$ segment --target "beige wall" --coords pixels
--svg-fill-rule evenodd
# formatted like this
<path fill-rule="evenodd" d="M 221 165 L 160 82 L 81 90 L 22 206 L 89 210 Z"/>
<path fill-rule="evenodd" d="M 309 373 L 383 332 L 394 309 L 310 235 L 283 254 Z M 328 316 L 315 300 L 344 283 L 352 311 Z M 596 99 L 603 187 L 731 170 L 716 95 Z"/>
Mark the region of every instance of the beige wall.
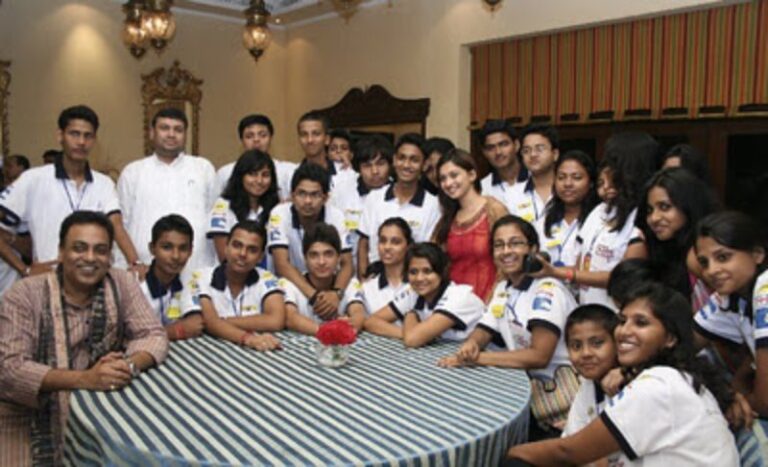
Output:
<path fill-rule="evenodd" d="M 94 166 L 103 169 L 110 167 L 119 168 L 142 154 L 142 135 L 141 76 L 159 67 L 168 67 L 177 59 L 198 78 L 204 80 L 200 129 L 200 153 L 209 157 L 217 166 L 235 156 L 240 151 L 235 129 L 239 118 L 249 112 L 260 111 L 269 114 L 278 122 L 284 121 L 284 46 L 280 31 L 268 52 L 256 64 L 241 44 L 242 24 L 177 12 L 177 35 L 161 55 L 149 50 L 141 60 L 134 59 L 121 42 L 122 13 L 121 3 L 113 0 L 4 0 L 0 9 L 0 59 L 11 60 L 10 133 L 11 151 L 27 154 L 38 165 L 44 149 L 58 146 L 56 136 L 56 119 L 60 110 L 67 106 L 82 103 L 92 106 L 100 116 L 101 122 L 97 147 L 92 156 Z M 278 138 L 275 149 L 286 143 Z"/>
<path fill-rule="evenodd" d="M 478 0 L 391 0 L 360 11 L 347 23 L 340 19 L 329 19 L 275 33 L 275 42 L 256 65 L 241 45 L 241 24 L 177 12 L 177 36 L 160 56 L 149 50 L 142 60 L 132 58 L 119 39 L 122 22 L 121 2 L 113 0 L 4 0 L 0 8 L 0 59 L 11 60 L 10 130 L 12 151 L 30 155 L 36 165 L 44 149 L 57 146 L 55 133 L 57 112 L 69 105 L 87 102 L 103 119 L 93 166 L 120 168 L 142 153 L 141 74 L 177 60 L 204 82 L 200 130 L 201 152 L 219 166 L 239 152 L 234 128 L 241 115 L 255 111 L 267 113 L 275 121 L 277 133 L 272 152 L 283 158 L 298 159 L 300 151 L 295 136 L 295 122 L 303 111 L 335 104 L 349 88 L 381 83 L 397 97 L 432 99 L 427 134 L 446 136 L 465 146 L 468 142 L 469 100 L 469 61 L 468 44 L 682 9 L 719 5 L 723 0 L 506 0 L 492 13 Z"/>
<path fill-rule="evenodd" d="M 349 88 L 381 84 L 397 97 L 408 98 L 430 97 L 431 105 L 426 134 L 445 136 L 464 146 L 468 144 L 470 65 L 468 45 L 500 38 L 526 35 L 646 15 L 654 15 L 682 9 L 715 6 L 726 2 L 714 0 L 504 0 L 493 13 L 479 0 L 393 0 L 375 7 L 360 10 L 347 24 L 339 18 L 289 29 L 287 46 L 288 122 L 294 122 L 305 109 L 326 107 L 338 101 Z"/>

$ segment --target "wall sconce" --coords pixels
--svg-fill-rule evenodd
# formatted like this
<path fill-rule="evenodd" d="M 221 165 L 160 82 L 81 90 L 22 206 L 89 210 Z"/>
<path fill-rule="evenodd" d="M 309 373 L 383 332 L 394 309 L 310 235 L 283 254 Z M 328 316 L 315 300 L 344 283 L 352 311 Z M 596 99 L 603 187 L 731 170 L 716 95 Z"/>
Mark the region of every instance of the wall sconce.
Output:
<path fill-rule="evenodd" d="M 146 51 L 147 41 L 147 33 L 142 27 L 141 21 L 144 4 L 144 0 L 128 0 L 123 6 L 123 10 L 126 16 L 124 23 L 123 36 L 123 42 L 129 49 L 131 54 L 138 59 L 144 55 Z"/>
<path fill-rule="evenodd" d="M 174 35 L 176 26 L 174 17 L 170 10 L 173 0 L 144 0 L 145 6 L 142 17 L 142 28 L 146 33 L 152 47 L 161 52 Z"/>
<path fill-rule="evenodd" d="M 268 21 L 270 14 L 265 5 L 264 0 L 251 0 L 250 6 L 243 12 L 247 20 L 243 35 L 243 42 L 245 47 L 254 58 L 255 60 L 259 59 L 271 42 L 271 33 L 268 27 Z"/>

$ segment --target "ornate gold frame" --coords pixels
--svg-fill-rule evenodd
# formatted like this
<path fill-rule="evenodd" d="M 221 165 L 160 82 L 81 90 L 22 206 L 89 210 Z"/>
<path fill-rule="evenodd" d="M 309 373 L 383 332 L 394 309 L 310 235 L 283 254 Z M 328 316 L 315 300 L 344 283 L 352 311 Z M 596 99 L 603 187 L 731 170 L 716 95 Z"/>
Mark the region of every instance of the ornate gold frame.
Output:
<path fill-rule="evenodd" d="M 8 120 L 8 97 L 10 94 L 9 89 L 11 80 L 10 67 L 11 61 L 0 61 L 0 151 L 4 156 L 8 156 L 10 152 L 9 121 Z"/>
<path fill-rule="evenodd" d="M 199 122 L 200 102 L 202 98 L 202 91 L 200 87 L 203 81 L 196 78 L 188 71 L 181 68 L 178 61 L 174 61 L 173 65 L 168 69 L 161 67 L 148 74 L 142 75 L 142 97 L 144 112 L 144 146 L 145 154 L 150 154 L 154 151 L 149 135 L 152 118 L 156 112 L 163 108 L 173 107 L 182 110 L 187 116 L 189 127 L 187 133 L 187 146 L 185 150 L 188 154 L 198 154 L 199 144 Z"/>

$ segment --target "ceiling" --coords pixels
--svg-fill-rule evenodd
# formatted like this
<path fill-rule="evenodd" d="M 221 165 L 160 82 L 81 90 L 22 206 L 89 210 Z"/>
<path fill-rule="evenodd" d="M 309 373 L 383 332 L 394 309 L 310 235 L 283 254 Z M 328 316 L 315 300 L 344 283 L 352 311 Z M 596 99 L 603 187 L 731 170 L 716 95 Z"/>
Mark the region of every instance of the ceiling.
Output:
<path fill-rule="evenodd" d="M 270 22 L 277 24 L 290 25 L 299 23 L 310 22 L 339 14 L 332 0 L 265 0 L 271 15 Z M 174 0 L 174 6 L 201 13 L 234 18 L 243 19 L 243 11 L 250 5 L 250 0 Z M 361 6 L 373 3 L 380 3 L 376 0 L 354 0 Z"/>

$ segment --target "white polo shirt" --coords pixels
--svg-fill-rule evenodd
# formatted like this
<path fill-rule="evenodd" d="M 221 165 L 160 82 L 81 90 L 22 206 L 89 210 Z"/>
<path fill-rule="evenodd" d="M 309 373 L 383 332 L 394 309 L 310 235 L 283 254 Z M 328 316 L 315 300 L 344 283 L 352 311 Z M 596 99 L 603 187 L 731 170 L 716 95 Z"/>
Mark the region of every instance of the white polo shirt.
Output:
<path fill-rule="evenodd" d="M 635 227 L 636 209 L 631 212 L 622 228 L 616 231 L 611 231 L 610 221 L 615 217 L 615 209 L 609 209 L 607 204 L 601 203 L 588 215 L 577 236 L 581 261 L 580 269 L 584 271 L 611 271 L 622 259 L 630 243 L 642 239 L 642 233 Z M 612 299 L 608 296 L 605 288 L 594 287 L 582 285 L 579 288 L 579 304 L 585 304 L 596 303 L 605 305 L 614 310 L 618 311 Z"/>
<path fill-rule="evenodd" d="M 278 196 L 280 200 L 286 200 L 290 198 L 291 191 L 290 187 L 293 174 L 298 164 L 292 162 L 284 161 L 273 158 L 277 177 Z M 221 195 L 225 189 L 237 161 L 223 165 L 216 173 L 217 183 L 217 195 Z"/>
<path fill-rule="evenodd" d="M 150 304 L 156 315 L 164 326 L 172 323 L 191 313 L 193 313 L 197 310 L 188 310 L 182 311 L 183 281 L 177 276 L 166 289 L 158 280 L 154 272 L 155 266 L 153 262 L 144 280 L 140 285 L 142 292 Z"/>
<path fill-rule="evenodd" d="M 152 258 L 148 248 L 151 237 L 151 230 L 157 219 L 170 214 L 178 214 L 186 218 L 193 228 L 194 232 L 193 253 L 186 266 L 187 272 L 216 264 L 212 246 L 205 238 L 211 209 L 217 197 L 214 166 L 206 158 L 180 154 L 171 164 L 165 164 L 154 154 L 129 163 L 123 170 L 118 182 L 118 191 L 122 208 L 125 226 L 142 261 L 148 263 Z"/>
<path fill-rule="evenodd" d="M 408 285 L 402 288 L 395 296 L 390 306 L 401 321 L 407 312 L 415 312 L 418 316 L 420 321 L 424 321 L 436 313 L 444 315 L 452 319 L 454 323 L 453 327 L 445 331 L 440 337 L 444 339 L 458 341 L 466 339 L 478 323 L 483 314 L 484 302 L 472 292 L 472 286 L 456 284 L 452 282 L 438 292 L 436 299 L 430 303 L 420 296 Z"/>
<path fill-rule="evenodd" d="M 371 191 L 363 183 L 361 177 L 357 177 L 355 190 L 348 190 L 341 196 L 337 196 L 341 193 L 339 190 L 333 200 L 333 204 L 343 212 L 345 221 L 345 226 L 351 234 L 351 241 L 353 248 L 352 255 L 356 271 L 356 265 L 358 246 L 360 236 L 358 231 L 360 227 L 364 210 L 365 202 Z"/>
<path fill-rule="evenodd" d="M 379 259 L 378 248 L 378 230 L 381 224 L 389 218 L 398 217 L 403 219 L 410 225 L 415 243 L 429 241 L 435 227 L 441 216 L 441 211 L 437 197 L 427 192 L 421 185 L 409 202 L 400 204 L 394 193 L 394 183 L 386 186 L 373 191 L 368 196 L 365 201 L 362 219 L 358 232 L 369 240 L 369 251 L 368 256 L 370 264 Z"/>
<path fill-rule="evenodd" d="M 209 239 L 218 235 L 228 235 L 233 227 L 239 222 L 235 213 L 230 208 L 230 201 L 220 196 L 215 202 L 210 212 L 208 227 L 206 234 Z M 264 208 L 260 206 L 257 211 L 250 210 L 247 216 L 247 220 L 258 221 L 260 216 Z"/>
<path fill-rule="evenodd" d="M 367 315 L 370 315 L 380 310 L 393 301 L 396 293 L 401 289 L 407 285 L 403 282 L 399 287 L 395 288 L 387 280 L 386 274 L 382 273 L 366 280 L 362 285 L 364 303 Z"/>
<path fill-rule="evenodd" d="M 757 348 L 768 347 L 768 270 L 758 276 L 753 291 L 752 301 L 734 295 L 723 297 L 716 293 L 712 294 L 708 303 L 694 315 L 694 329 L 707 338 L 723 340 L 738 344 L 747 344 L 754 358 Z"/>
<path fill-rule="evenodd" d="M 739 458 L 734 439 L 714 397 L 706 388 L 702 387 L 698 393 L 693 389 L 690 376 L 668 366 L 655 366 L 642 372 L 606 404 L 601 418 L 623 451 L 617 463 L 612 465 L 653 467 L 686 466 L 739 466 Z"/>
<path fill-rule="evenodd" d="M 607 398 L 601 387 L 592 380 L 580 377 L 580 384 L 579 389 L 573 399 L 568 415 L 567 421 L 562 433 L 563 437 L 573 435 L 585 427 L 599 416 L 602 412 L 607 402 Z"/>
<path fill-rule="evenodd" d="M 322 323 L 324 320 L 315 314 L 313 307 L 309 303 L 309 299 L 300 291 L 296 285 L 289 281 L 285 280 L 286 299 L 285 297 L 286 304 L 291 304 L 295 305 L 300 315 L 310 318 L 317 323 Z M 339 307 L 339 316 L 344 316 L 348 315 L 348 307 L 355 302 L 364 305 L 362 286 L 358 280 L 353 278 L 348 285 L 340 302 Z M 328 319 L 334 319 L 338 317 L 337 315 Z"/>
<path fill-rule="evenodd" d="M 534 279 L 526 277 L 517 289 L 508 281 L 502 281 L 497 284 L 487 308 L 478 325 L 492 334 L 494 343 L 509 350 L 527 349 L 531 347 L 532 329 L 537 326 L 542 326 L 558 335 L 558 342 L 549 364 L 544 369 L 532 369 L 527 372 L 533 377 L 554 378 L 556 370 L 562 366 L 570 366 L 565 339 L 565 324 L 568 316 L 577 305 L 576 300 L 561 282 L 551 278 Z"/>
<path fill-rule="evenodd" d="M 501 179 L 501 178 L 495 170 L 490 170 L 492 171 L 481 180 L 481 190 L 483 195 L 490 196 L 495 198 L 511 211 L 512 210 L 513 202 L 512 194 L 514 187 L 521 184 L 525 184 L 525 180 L 510 184 Z"/>
<path fill-rule="evenodd" d="M 218 266 L 206 268 L 193 273 L 188 285 L 189 293 L 185 295 L 183 311 L 187 312 L 194 311 L 200 311 L 200 298 L 206 297 L 211 300 L 217 313 L 220 318 L 244 317 L 262 314 L 264 300 L 273 293 L 285 294 L 284 286 L 286 282 L 268 271 L 257 267 L 249 273 L 244 287 L 237 296 L 232 296 L 226 278 L 225 263 Z"/>
<path fill-rule="evenodd" d="M 305 232 L 303 227 L 300 223 L 298 214 L 292 203 L 284 203 L 273 208 L 267 228 L 268 234 L 268 249 L 271 255 L 275 248 L 288 248 L 290 263 L 302 273 L 307 272 L 302 249 L 302 243 Z M 344 216 L 341 211 L 334 207 L 327 204 L 322 209 L 318 217 L 323 222 L 333 226 L 337 229 L 341 242 L 342 253 L 352 251 L 351 234 L 345 227 Z"/>
<path fill-rule="evenodd" d="M 510 213 L 518 216 L 532 224 L 540 217 L 544 215 L 546 204 L 550 199 L 545 200 L 541 198 L 534 188 L 533 179 L 529 178 L 525 183 L 518 183 L 512 188 L 510 197 L 511 199 L 511 204 L 507 205 Z"/>
<path fill-rule="evenodd" d="M 556 266 L 575 266 L 580 253 L 579 244 L 577 240 L 580 224 L 578 220 L 574 220 L 570 225 L 563 219 L 558 222 L 553 223 L 550 230 L 550 236 L 546 236 L 545 225 L 546 214 L 538 218 L 534 225 L 539 237 L 540 251 L 545 252 L 549 255 L 552 264 Z"/>
<path fill-rule="evenodd" d="M 69 178 L 60 159 L 54 163 L 30 169 L 22 173 L 20 177 L 0 194 L 0 209 L 5 214 L 0 227 L 16 234 L 30 233 L 33 243 L 33 260 L 39 262 L 54 260 L 58 258 L 59 231 L 62 221 L 72 212 L 80 210 L 93 210 L 109 215 L 120 212 L 120 206 L 114 184 L 110 178 L 86 166 L 84 182 L 79 187 Z"/>

